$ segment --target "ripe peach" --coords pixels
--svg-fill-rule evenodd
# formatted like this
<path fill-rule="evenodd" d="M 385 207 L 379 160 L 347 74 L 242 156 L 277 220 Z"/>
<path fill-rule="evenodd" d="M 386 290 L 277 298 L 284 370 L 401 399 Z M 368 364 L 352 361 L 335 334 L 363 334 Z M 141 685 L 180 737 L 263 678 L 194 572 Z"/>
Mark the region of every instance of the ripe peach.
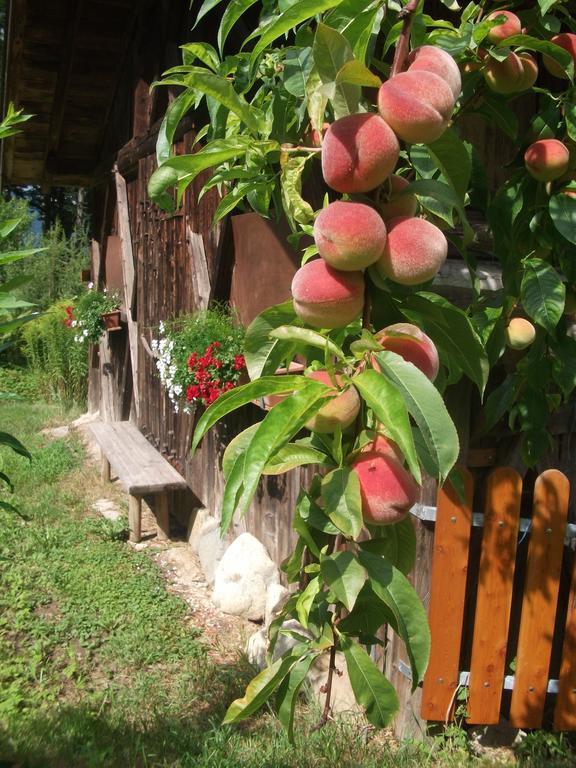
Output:
<path fill-rule="evenodd" d="M 359 479 L 362 502 L 362 512 L 364 521 L 369 524 L 376 525 L 384 525 L 396 523 L 403 519 L 409 512 L 410 508 L 415 504 L 419 496 L 419 488 L 416 482 L 399 461 L 389 455 L 376 451 L 366 451 L 359 454 L 352 462 L 352 466 Z"/>
<path fill-rule="evenodd" d="M 387 201 L 380 204 L 379 208 L 382 218 L 386 221 L 403 216 L 414 216 L 418 207 L 417 196 L 410 194 L 401 195 L 401 193 L 409 184 L 408 180 L 400 176 L 393 174 L 387 180 L 382 188 L 384 191 L 388 189 Z"/>
<path fill-rule="evenodd" d="M 381 425 L 377 425 L 376 430 L 371 430 L 367 432 L 368 436 L 372 437 L 371 441 L 362 447 L 360 453 L 375 452 L 386 455 L 395 459 L 403 465 L 404 458 L 397 444 L 385 436 L 380 430 L 382 429 Z"/>
<path fill-rule="evenodd" d="M 295 312 L 302 319 L 311 325 L 322 328 L 334 328 L 344 326 L 356 318 L 362 311 L 364 300 L 364 280 L 363 273 L 359 271 L 344 272 L 331 268 L 322 258 L 308 262 L 298 270 L 294 276 L 291 287 Z"/>
<path fill-rule="evenodd" d="M 357 416 L 360 409 L 361 402 L 357 391 L 353 386 L 349 386 L 338 395 L 330 399 L 305 425 L 309 430 L 321 433 L 332 433 L 339 427 L 345 429 L 353 423 Z M 318 370 L 306 374 L 309 378 L 327 385 L 337 392 L 327 370 Z M 342 377 L 336 374 L 336 382 L 340 387 L 342 383 Z"/>
<path fill-rule="evenodd" d="M 378 98 L 378 107 L 381 115 L 399 137 L 405 141 L 412 143 L 429 143 L 435 141 L 446 129 L 454 107 L 454 97 L 449 84 L 432 71 L 410 69 L 391 78 L 380 87 Z"/>
<path fill-rule="evenodd" d="M 408 58 L 408 71 L 429 71 L 441 77 L 451 88 L 454 99 L 457 99 L 460 94 L 462 85 L 460 71 L 457 64 L 450 54 L 438 47 L 430 45 L 424 45 L 412 51 Z"/>
<path fill-rule="evenodd" d="M 330 204 L 320 212 L 314 223 L 314 238 L 321 257 L 332 267 L 346 271 L 363 269 L 377 261 L 384 249 L 387 235 L 384 221 L 375 209 L 363 203 L 337 201 Z"/>
<path fill-rule="evenodd" d="M 379 273 L 397 283 L 404 285 L 415 285 L 430 280 L 435 276 L 447 257 L 448 244 L 445 235 L 439 228 L 422 218 L 408 217 L 400 217 L 387 222 L 388 234 L 386 246 L 383 254 L 375 265 Z"/>
<path fill-rule="evenodd" d="M 487 33 L 487 39 L 493 43 L 498 43 L 508 37 L 521 34 L 522 28 L 520 19 L 513 13 L 509 11 L 494 11 L 487 16 L 487 20 L 495 20 L 500 17 L 505 17 L 505 20 L 497 26 L 495 26 Z"/>
<path fill-rule="evenodd" d="M 523 71 L 523 76 L 521 81 L 519 84 L 519 91 L 523 91 L 532 87 L 535 83 L 538 77 L 538 66 L 534 57 L 530 54 L 526 52 L 517 54 L 520 60 Z"/>
<path fill-rule="evenodd" d="M 536 335 L 536 331 L 534 326 L 529 320 L 519 317 L 511 319 L 505 331 L 505 339 L 508 347 L 515 350 L 523 350 L 532 344 Z"/>
<path fill-rule="evenodd" d="M 424 373 L 431 381 L 435 380 L 439 370 L 439 359 L 436 347 L 432 340 L 421 330 L 415 325 L 408 323 L 396 323 L 383 329 L 376 334 L 376 338 L 381 344 L 384 349 L 396 353 L 408 362 L 412 363 Z"/>
<path fill-rule="evenodd" d="M 550 41 L 564 49 L 570 53 L 576 66 L 576 35 L 571 33 L 560 33 L 560 34 L 553 36 Z M 546 69 L 554 76 L 560 78 L 567 79 L 567 75 L 557 62 L 549 56 L 545 55 L 543 57 L 543 62 Z"/>
<path fill-rule="evenodd" d="M 515 93 L 525 90 L 523 83 L 529 78 L 525 71 L 525 66 L 519 56 L 512 52 L 502 61 L 498 61 L 491 57 L 487 57 L 483 75 L 488 87 L 493 91 L 500 94 L 508 94 Z"/>
<path fill-rule="evenodd" d="M 398 160 L 399 152 L 398 140 L 389 125 L 377 114 L 362 113 L 346 116 L 334 122 L 326 131 L 322 147 L 322 170 L 325 182 L 333 189 L 342 193 L 361 193 L 370 191 L 380 185 L 393 170 Z"/>
<path fill-rule="evenodd" d="M 563 175 L 568 168 L 570 157 L 568 148 L 561 142 L 555 139 L 544 139 L 535 142 L 529 146 L 524 155 L 525 165 L 528 171 L 533 177 L 539 181 L 547 182 L 557 179 Z"/>

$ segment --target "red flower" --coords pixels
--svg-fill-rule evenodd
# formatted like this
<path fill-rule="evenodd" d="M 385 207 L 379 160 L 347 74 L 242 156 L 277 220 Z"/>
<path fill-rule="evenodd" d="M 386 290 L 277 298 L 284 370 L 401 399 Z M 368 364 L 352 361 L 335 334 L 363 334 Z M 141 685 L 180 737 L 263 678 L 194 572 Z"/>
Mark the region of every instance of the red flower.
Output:
<path fill-rule="evenodd" d="M 70 327 L 72 326 L 73 318 L 73 307 L 68 305 L 65 309 L 66 315 L 66 317 L 63 322 L 65 326 Z"/>
<path fill-rule="evenodd" d="M 189 369 L 191 370 L 196 366 L 198 358 L 197 353 L 193 352 L 189 357 L 187 363 Z"/>
<path fill-rule="evenodd" d="M 245 366 L 245 359 L 243 355 L 239 354 L 240 355 L 235 355 L 233 368 L 237 371 L 242 370 Z"/>
<path fill-rule="evenodd" d="M 200 397 L 201 393 L 200 387 L 197 385 L 189 385 L 186 390 L 186 398 L 189 402 L 195 399 Z"/>

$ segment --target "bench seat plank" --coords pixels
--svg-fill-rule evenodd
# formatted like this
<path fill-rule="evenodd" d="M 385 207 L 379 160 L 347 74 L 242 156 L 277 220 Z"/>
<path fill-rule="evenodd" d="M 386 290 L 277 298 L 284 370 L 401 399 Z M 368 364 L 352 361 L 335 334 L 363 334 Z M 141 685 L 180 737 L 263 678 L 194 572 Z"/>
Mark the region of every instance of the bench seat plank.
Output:
<path fill-rule="evenodd" d="M 112 467 L 125 491 L 131 495 L 155 494 L 168 491 L 185 489 L 187 485 L 186 481 L 146 439 L 132 422 L 123 421 L 121 422 L 98 422 L 91 424 L 90 428 L 102 451 Z"/>

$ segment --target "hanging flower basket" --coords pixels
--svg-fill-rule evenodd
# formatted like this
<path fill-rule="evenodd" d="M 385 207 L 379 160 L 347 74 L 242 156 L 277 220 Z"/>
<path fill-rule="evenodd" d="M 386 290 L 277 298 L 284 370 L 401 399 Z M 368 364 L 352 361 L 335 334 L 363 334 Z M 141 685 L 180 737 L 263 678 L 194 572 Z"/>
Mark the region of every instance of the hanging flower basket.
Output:
<path fill-rule="evenodd" d="M 121 330 L 121 313 L 119 309 L 108 312 L 102 314 L 101 317 L 105 327 L 105 330 L 109 332 Z"/>

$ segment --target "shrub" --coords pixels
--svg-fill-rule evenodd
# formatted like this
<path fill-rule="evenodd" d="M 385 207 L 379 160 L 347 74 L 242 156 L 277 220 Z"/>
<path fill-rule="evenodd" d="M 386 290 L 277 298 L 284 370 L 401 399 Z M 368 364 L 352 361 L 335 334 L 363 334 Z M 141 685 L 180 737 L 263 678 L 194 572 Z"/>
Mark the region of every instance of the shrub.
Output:
<path fill-rule="evenodd" d="M 22 331 L 22 352 L 38 387 L 36 394 L 49 400 L 56 400 L 68 407 L 75 403 L 81 404 L 85 402 L 87 394 L 88 362 L 86 345 L 74 343 L 75 330 L 66 324 L 67 316 L 66 308 L 72 304 L 68 301 L 60 301 L 53 305 L 42 316 L 26 325 Z"/>

